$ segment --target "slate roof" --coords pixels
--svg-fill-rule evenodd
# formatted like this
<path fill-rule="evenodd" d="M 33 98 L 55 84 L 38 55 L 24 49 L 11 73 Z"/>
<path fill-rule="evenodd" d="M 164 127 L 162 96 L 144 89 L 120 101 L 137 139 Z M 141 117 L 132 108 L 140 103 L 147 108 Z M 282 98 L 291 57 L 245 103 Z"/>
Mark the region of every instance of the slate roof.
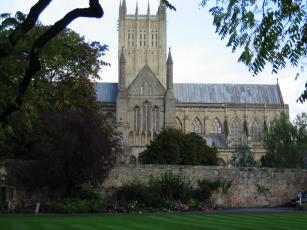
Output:
<path fill-rule="evenodd" d="M 266 104 L 279 105 L 284 104 L 282 96 L 280 90 L 279 85 L 243 84 L 202 84 L 192 83 L 194 84 L 186 83 L 174 83 L 174 87 L 175 95 L 177 103 L 207 104 L 217 104 L 221 103 L 234 104 Z M 118 89 L 117 83 L 97 83 L 96 90 L 97 88 L 97 97 L 98 101 L 106 103 L 115 103 Z"/>
<path fill-rule="evenodd" d="M 96 91 L 97 99 L 99 102 L 108 103 L 115 103 L 116 101 L 117 94 L 118 90 L 118 83 L 96 83 Z"/>
<path fill-rule="evenodd" d="M 206 141 L 209 146 L 212 147 L 222 148 L 226 148 L 228 147 L 227 144 L 226 139 L 224 134 L 211 134 L 203 135 L 205 134 L 200 134 Z"/>
<path fill-rule="evenodd" d="M 174 89 L 177 102 L 182 103 L 217 103 L 240 104 L 283 104 L 283 100 L 278 85 L 267 85 L 245 84 L 194 84 L 180 83 L 178 84 L 174 84 Z"/>

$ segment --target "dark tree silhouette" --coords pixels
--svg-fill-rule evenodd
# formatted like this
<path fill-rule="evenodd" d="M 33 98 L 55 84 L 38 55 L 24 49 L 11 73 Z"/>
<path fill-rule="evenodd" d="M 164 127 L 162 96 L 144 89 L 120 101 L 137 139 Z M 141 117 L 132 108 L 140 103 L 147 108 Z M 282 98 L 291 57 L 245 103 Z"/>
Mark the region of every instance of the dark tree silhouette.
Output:
<path fill-rule="evenodd" d="M 17 94 L 14 102 L 4 107 L 2 111 L 0 111 L 0 123 L 6 122 L 9 116 L 14 112 L 20 109 L 24 101 L 24 98 L 31 81 L 35 74 L 40 70 L 39 51 L 52 39 L 56 36 L 68 26 L 71 22 L 80 17 L 90 17 L 101 18 L 104 12 L 98 0 L 89 0 L 89 8 L 77 8 L 69 12 L 61 19 L 55 23 L 46 31 L 34 41 L 30 51 L 29 60 L 28 66 L 20 82 L 17 87 Z M 34 27 L 37 21 L 39 16 L 44 10 L 53 0 L 39 0 L 31 9 L 28 15 L 24 21 L 16 27 L 16 29 L 9 35 L 6 43 L 0 45 L 0 58 L 3 58 L 9 55 L 14 50 L 14 46 L 23 38 L 26 33 Z"/>

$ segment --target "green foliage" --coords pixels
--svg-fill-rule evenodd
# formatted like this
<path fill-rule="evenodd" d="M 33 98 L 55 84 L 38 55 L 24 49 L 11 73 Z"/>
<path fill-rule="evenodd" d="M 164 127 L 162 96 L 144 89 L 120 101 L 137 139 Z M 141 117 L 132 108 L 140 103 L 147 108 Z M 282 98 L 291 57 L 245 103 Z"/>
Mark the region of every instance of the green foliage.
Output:
<path fill-rule="evenodd" d="M 45 206 L 45 211 L 49 211 L 55 213 L 98 213 L 105 212 L 106 209 L 101 200 L 92 200 L 72 199 L 68 199 L 63 201 L 53 203 L 46 207 Z"/>
<path fill-rule="evenodd" d="M 228 38 L 227 46 L 232 48 L 233 53 L 239 48 L 242 52 L 239 61 L 244 63 L 248 66 L 250 71 L 255 75 L 261 72 L 269 62 L 272 66 L 272 72 L 276 73 L 281 69 L 285 68 L 288 64 L 303 68 L 307 53 L 307 23 L 307 8 L 306 1 L 296 0 L 277 0 L 269 1 L 263 0 L 259 1 L 251 0 L 244 1 L 236 0 L 219 0 L 214 3 L 213 7 L 210 8 L 210 12 L 213 16 L 213 23 L 216 28 L 216 33 L 223 39 Z M 298 101 L 304 102 L 307 98 L 307 83 L 306 81 L 305 89 Z M 204 6 L 209 4 L 210 0 L 202 0 L 200 5 Z"/>
<path fill-rule="evenodd" d="M 20 109 L 9 117 L 7 126 L 0 126 L 0 158 L 13 158 L 18 162 L 10 168 L 11 174 L 16 176 L 15 185 L 25 186 L 31 190 L 45 188 L 51 189 L 50 198 L 55 199 L 74 195 L 80 189 L 80 185 L 87 182 L 93 185 L 99 185 L 107 175 L 108 171 L 113 167 L 117 150 L 117 137 L 114 129 L 106 121 L 105 117 L 101 114 L 100 107 L 96 100 L 96 94 L 93 80 L 99 79 L 99 72 L 103 66 L 108 65 L 102 59 L 108 47 L 97 42 L 86 42 L 84 38 L 70 29 L 66 29 L 55 38 L 50 41 L 40 52 L 40 70 L 33 78 L 27 91 L 23 105 Z M 10 55 L 0 59 L 0 112 L 15 100 L 17 92 L 16 87 L 21 80 L 27 67 L 29 54 L 33 41 L 48 29 L 48 27 L 38 24 L 20 40 Z M 9 33 L 19 24 L 23 17 L 22 13 L 17 13 L 15 17 L 8 15 L 2 15 L 0 22 L 0 41 L 5 40 Z"/>
<path fill-rule="evenodd" d="M 147 185 L 138 181 L 133 181 L 133 182 L 122 185 L 121 188 L 116 191 L 114 199 L 121 205 L 127 205 L 133 203 L 131 202 L 136 202 L 136 203 L 145 205 L 151 203 L 151 198 L 152 198 L 149 193 L 150 192 L 148 187 Z"/>
<path fill-rule="evenodd" d="M 294 125 L 290 122 L 287 114 L 283 112 L 278 118 L 274 119 L 269 128 L 269 129 L 264 138 L 264 145 L 268 153 L 263 157 L 262 162 L 263 166 L 281 168 L 302 168 L 303 162 L 303 152 L 306 151 L 307 141 L 307 132 L 306 125 L 307 117 L 305 113 L 299 115 L 294 123 Z"/>
<path fill-rule="evenodd" d="M 76 191 L 75 192 L 74 197 L 59 200 L 55 201 L 49 201 L 49 203 L 45 204 L 42 205 L 42 210 L 43 212 L 66 213 L 92 213 L 105 212 L 106 208 L 104 204 L 103 205 L 103 200 L 100 192 L 88 184 L 84 184 Z"/>
<path fill-rule="evenodd" d="M 229 163 L 237 167 L 252 167 L 257 165 L 257 163 L 254 159 L 254 155 L 252 152 L 250 147 L 245 145 L 241 145 L 243 146 L 237 146 L 232 154 L 232 157 Z"/>
<path fill-rule="evenodd" d="M 166 129 L 159 133 L 159 134 L 151 143 L 145 151 L 140 154 L 141 162 L 145 164 L 170 164 L 193 165 L 218 165 L 217 150 L 208 146 L 203 138 L 198 135 L 194 133 L 185 134 L 175 129 Z"/>
<path fill-rule="evenodd" d="M 153 211 L 154 210 L 158 210 L 166 212 L 173 211 L 181 211 L 202 209 L 202 208 L 207 206 L 213 192 L 218 189 L 224 186 L 228 190 L 232 183 L 224 183 L 220 181 L 214 181 L 214 182 L 206 180 L 198 181 L 197 187 L 193 188 L 190 180 L 182 174 L 175 174 L 170 171 L 167 171 L 157 178 L 151 179 L 148 184 L 146 184 L 136 181 L 126 184 L 117 190 L 113 198 L 116 202 L 117 206 L 116 207 L 117 210 L 127 212 L 132 211 L 136 212 L 147 210 Z"/>
<path fill-rule="evenodd" d="M 171 10 L 177 11 L 176 10 L 176 8 L 171 4 L 170 3 L 168 0 L 160 0 L 160 3 L 165 5 L 165 6 Z"/>
<path fill-rule="evenodd" d="M 270 192 L 269 188 L 265 187 L 266 186 L 262 186 L 258 184 L 256 185 L 257 189 L 258 194 L 259 193 L 266 194 Z"/>
<path fill-rule="evenodd" d="M 220 181 L 214 181 L 214 182 L 206 180 L 201 180 L 197 181 L 198 185 L 198 187 L 197 189 L 193 191 L 193 197 L 196 199 L 201 202 L 207 202 L 211 197 L 213 192 L 222 186 Z"/>
<path fill-rule="evenodd" d="M 120 205 L 126 205 L 130 206 L 130 204 L 134 203 L 136 207 L 149 207 L 158 208 L 169 201 L 187 200 L 190 195 L 191 189 L 191 182 L 187 178 L 182 175 L 176 175 L 171 172 L 167 172 L 161 175 L 161 177 L 150 180 L 148 184 L 145 184 L 138 181 L 134 181 L 130 183 L 123 185 L 120 189 L 116 191 L 115 195 L 115 199 L 119 202 Z"/>
<path fill-rule="evenodd" d="M 191 181 L 186 177 L 182 174 L 175 174 L 170 171 L 160 175 L 162 177 L 153 179 L 149 182 L 149 186 L 153 193 L 157 196 L 159 196 L 159 199 L 164 200 L 177 200 L 186 201 L 187 199 L 190 195 L 192 187 L 191 186 Z"/>

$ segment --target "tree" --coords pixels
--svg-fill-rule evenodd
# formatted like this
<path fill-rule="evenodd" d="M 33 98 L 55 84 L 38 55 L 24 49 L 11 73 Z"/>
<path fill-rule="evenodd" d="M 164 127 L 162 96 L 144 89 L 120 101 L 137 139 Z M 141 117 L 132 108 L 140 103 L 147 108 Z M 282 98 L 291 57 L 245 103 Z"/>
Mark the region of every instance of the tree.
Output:
<path fill-rule="evenodd" d="M 232 165 L 240 167 L 252 167 L 256 166 L 256 162 L 254 159 L 254 155 L 252 152 L 250 147 L 246 145 L 241 145 L 243 146 L 237 146 L 234 151 L 231 159 L 230 162 Z"/>
<path fill-rule="evenodd" d="M 271 124 L 268 131 L 265 135 L 264 140 L 264 145 L 268 153 L 263 157 L 262 162 L 263 166 L 281 168 L 302 168 L 303 164 L 303 152 L 306 151 L 307 141 L 307 135 L 306 128 L 304 132 L 302 130 L 304 126 L 300 126 L 307 123 L 306 114 L 298 116 L 296 121 L 294 122 L 294 126 L 289 120 L 287 114 L 283 112 L 279 117 L 274 119 Z"/>
<path fill-rule="evenodd" d="M 40 57 L 41 69 L 36 74 L 35 78 L 28 87 L 26 97 L 22 107 L 10 115 L 9 121 L 0 131 L 0 157 L 14 159 L 9 172 L 12 184 L 19 186 L 24 186 L 32 191 L 36 189 L 47 188 L 51 191 L 50 198 L 57 198 L 74 195 L 83 183 L 89 183 L 94 186 L 99 184 L 103 181 L 114 164 L 116 155 L 118 151 L 118 138 L 114 128 L 107 123 L 105 117 L 101 114 L 100 107 L 96 99 L 96 93 L 94 84 L 91 80 L 99 78 L 98 72 L 106 63 L 101 60 L 107 47 L 101 45 L 97 42 L 88 43 L 79 35 L 73 31 L 65 29 L 42 49 Z M 29 44 L 34 39 L 49 28 L 42 25 L 38 25 L 32 29 L 16 47 L 14 53 L 0 60 L 1 66 L 0 72 L 3 73 L 0 86 L 0 108 L 14 100 L 14 92 L 15 86 L 27 65 L 27 55 Z M 19 12 L 16 17 L 23 16 Z"/>
<path fill-rule="evenodd" d="M 59 112 L 49 112 L 40 114 L 39 120 L 33 128 L 32 141 L 27 152 L 23 154 L 20 161 L 18 157 L 10 168 L 9 174 L 13 180 L 13 185 L 24 187 L 33 191 L 47 188 L 49 192 L 49 198 L 54 199 L 75 196 L 80 190 L 82 185 L 85 183 L 95 186 L 100 185 L 104 180 L 114 165 L 116 157 L 117 140 L 114 131 L 105 121 L 102 117 L 97 115 L 86 109 L 81 109 L 73 110 L 65 108 Z"/>
<path fill-rule="evenodd" d="M 185 134 L 175 129 L 166 129 L 161 132 L 157 136 L 151 143 L 144 152 L 143 151 L 140 155 L 141 162 L 147 164 L 162 164 L 197 165 L 218 165 L 217 150 L 214 148 L 209 147 L 204 139 L 198 135 L 194 133 Z"/>
<path fill-rule="evenodd" d="M 244 1 L 238 0 L 219 0 L 215 2 L 208 0 L 201 0 L 200 5 L 204 7 L 213 2 L 209 11 L 213 16 L 213 24 L 216 28 L 216 33 L 223 39 L 228 38 L 227 47 L 231 47 L 234 53 L 239 48 L 242 52 L 238 61 L 246 64 L 253 75 L 259 74 L 267 64 L 272 64 L 272 72 L 275 73 L 289 65 L 303 68 L 306 61 L 307 49 L 307 8 L 306 1 L 298 0 L 248 0 Z M 303 103 L 307 100 L 307 81 L 304 90 L 298 100 Z M 175 9 L 167 0 L 162 0 L 170 9 Z"/>
<path fill-rule="evenodd" d="M 28 87 L 27 92 L 23 106 L 16 112 L 11 115 L 8 124 L 0 129 L 0 154 L 3 157 L 14 157 L 17 155 L 21 155 L 25 152 L 28 145 L 26 139 L 30 141 L 33 123 L 38 119 L 40 113 L 48 111 L 59 111 L 64 107 L 74 109 L 82 107 L 91 110 L 98 110 L 95 91 L 90 80 L 99 79 L 99 70 L 106 64 L 102 59 L 108 47 L 97 42 L 85 43 L 85 39 L 73 31 L 65 29 L 54 39 L 49 42 L 41 51 L 40 59 L 41 67 L 35 78 Z M 16 87 L 27 66 L 27 59 L 29 52 L 29 47 L 33 40 L 40 36 L 41 33 L 48 30 L 49 27 L 38 25 L 31 30 L 15 48 L 13 53 L 5 58 L 0 59 L 0 110 L 5 107 L 14 102 L 16 94 Z M 5 17 L 1 24 L 0 39 L 5 38 L 10 33 L 9 28 L 14 27 L 17 21 L 26 17 L 18 11 L 15 17 Z"/>
<path fill-rule="evenodd" d="M 29 54 L 27 57 L 28 63 L 25 71 L 20 78 L 17 86 L 15 90 L 14 100 L 3 107 L 0 111 L 0 124 L 7 121 L 8 117 L 14 112 L 20 109 L 24 102 L 27 91 L 32 79 L 41 68 L 41 64 L 39 56 L 42 48 L 68 26 L 71 22 L 80 17 L 94 17 L 99 18 L 103 16 L 103 10 L 98 0 L 89 0 L 89 7 L 87 8 L 75 9 L 67 13 L 63 18 L 58 21 L 39 36 L 32 43 Z M 53 0 L 39 0 L 31 9 L 27 17 L 15 26 L 9 34 L 6 39 L 1 39 L 0 48 L 0 59 L 10 56 L 14 51 L 15 46 L 24 39 L 24 37 L 36 24 L 39 16 L 49 4 Z"/>

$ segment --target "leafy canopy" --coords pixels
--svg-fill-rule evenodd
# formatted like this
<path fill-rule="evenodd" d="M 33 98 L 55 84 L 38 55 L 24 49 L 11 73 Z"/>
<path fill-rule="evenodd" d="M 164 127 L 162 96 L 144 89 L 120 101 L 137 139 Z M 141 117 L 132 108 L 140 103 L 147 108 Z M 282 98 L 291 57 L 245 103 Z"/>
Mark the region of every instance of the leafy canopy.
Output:
<path fill-rule="evenodd" d="M 15 86 L 14 99 L 6 103 L 3 108 L 0 108 L 0 128 L 2 128 L 2 124 L 5 124 L 12 113 L 16 111 L 20 110 L 25 100 L 29 86 L 36 74 L 41 69 L 40 52 L 44 46 L 65 29 L 71 22 L 80 17 L 94 17 L 99 18 L 103 16 L 104 12 L 98 0 L 89 0 L 89 8 L 78 8 L 69 12 L 62 18 L 52 25 L 45 31 L 38 36 L 37 38 L 33 39 L 29 45 L 29 53 L 21 53 L 27 55 L 27 67 L 20 78 L 18 82 Z M 1 19 L 8 17 L 8 19 L 1 22 L 0 31 L 7 30 L 12 29 L 6 25 L 6 23 L 11 24 L 13 29 L 0 39 L 0 59 L 7 57 L 14 53 L 16 47 L 20 41 L 23 41 L 28 32 L 35 27 L 38 22 L 38 19 L 40 15 L 53 0 L 39 0 L 32 6 L 28 15 L 22 18 L 10 18 L 8 14 L 1 14 Z"/>
<path fill-rule="evenodd" d="M 0 158 L 5 159 L 9 158 L 15 161 L 10 167 L 11 184 L 24 186 L 33 190 L 43 188 L 50 188 L 52 198 L 71 195 L 79 189 L 84 182 L 93 185 L 100 184 L 114 164 L 118 141 L 114 128 L 106 123 L 106 118 L 101 114 L 100 107 L 96 99 L 96 94 L 93 80 L 99 79 L 99 70 L 106 64 L 102 59 L 108 47 L 96 42 L 86 42 L 83 37 L 71 30 L 65 29 L 40 50 L 40 69 L 29 84 L 25 100 L 20 109 L 11 114 L 7 124 L 0 129 Z M 15 47 L 13 53 L 0 59 L 0 110 L 14 101 L 17 93 L 16 87 L 23 77 L 24 72 L 28 67 L 28 58 L 32 42 L 50 28 L 39 24 L 29 31 Z M 15 17 L 5 16 L 1 22 L 0 39 L 5 38 L 18 24 L 19 17 L 26 17 L 21 13 L 17 13 Z"/>
<path fill-rule="evenodd" d="M 297 116 L 296 120 L 294 121 L 294 125 L 290 122 L 287 113 L 282 112 L 279 117 L 275 118 L 272 122 L 267 133 L 265 134 L 264 141 L 264 145 L 268 153 L 262 159 L 263 166 L 281 168 L 303 168 L 303 154 L 307 147 L 307 117 L 306 113 Z"/>
<path fill-rule="evenodd" d="M 141 162 L 147 164 L 163 164 L 204 165 L 218 165 L 217 150 L 214 148 L 209 147 L 204 139 L 198 135 L 194 133 L 185 134 L 175 129 L 165 129 L 157 135 L 157 136 L 151 143 L 144 152 L 143 151 L 140 155 Z"/>
<path fill-rule="evenodd" d="M 272 66 L 272 72 L 275 73 L 289 65 L 303 67 L 307 52 L 307 8 L 306 1 L 298 0 L 263 0 L 259 1 L 253 0 L 242 1 L 238 0 L 220 0 L 216 2 L 216 5 L 209 10 L 214 17 L 213 23 L 216 27 L 216 31 L 222 39 L 228 38 L 227 46 L 232 48 L 233 53 L 239 48 L 243 49 L 239 61 L 245 63 L 253 74 L 256 75 L 261 72 L 269 62 Z M 307 83 L 306 81 L 305 90 L 299 99 L 303 103 L 307 98 Z M 201 5 L 205 6 L 209 0 L 203 0 Z"/>

